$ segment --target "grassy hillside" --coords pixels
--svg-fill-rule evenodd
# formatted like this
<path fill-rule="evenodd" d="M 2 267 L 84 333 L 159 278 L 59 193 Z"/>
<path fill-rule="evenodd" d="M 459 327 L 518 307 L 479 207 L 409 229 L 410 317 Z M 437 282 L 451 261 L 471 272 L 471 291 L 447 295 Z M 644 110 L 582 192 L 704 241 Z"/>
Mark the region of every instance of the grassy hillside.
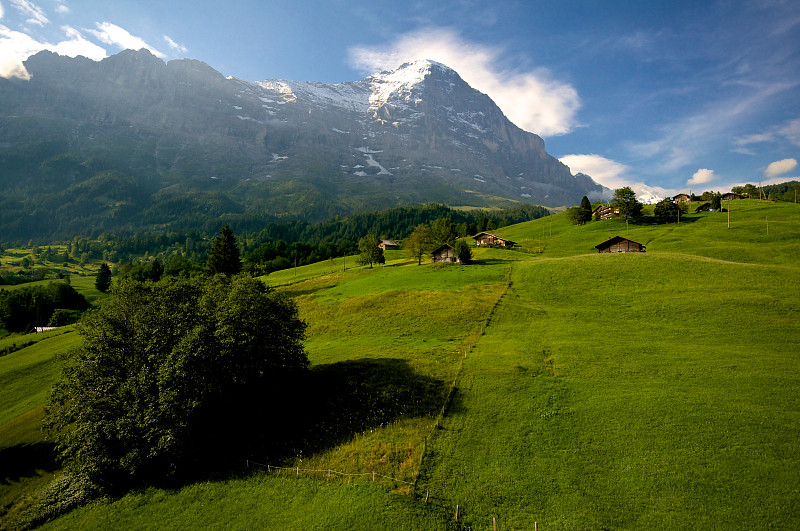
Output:
<path fill-rule="evenodd" d="M 53 473 L 57 468 L 52 456 L 52 446 L 45 441 L 40 427 L 49 390 L 59 377 L 61 364 L 57 356 L 78 343 L 79 338 L 71 326 L 60 330 L 11 337 L 0 340 L 0 349 L 12 343 L 20 346 L 31 342 L 31 345 L 0 357 L 0 516 L 11 510 L 10 516 L 15 515 L 14 505 L 26 496 L 30 495 L 53 479 Z"/>
<path fill-rule="evenodd" d="M 270 471 L 243 466 L 241 478 L 193 485 L 170 491 L 153 489 L 75 511 L 45 526 L 59 529 L 157 526 L 167 528 L 206 527 L 433 529 L 462 526 L 475 529 L 510 529 L 589 529 L 800 527 L 800 265 L 800 206 L 741 200 L 732 204 L 730 229 L 726 213 L 687 214 L 678 225 L 629 225 L 628 238 L 647 244 L 646 254 L 597 254 L 593 247 L 614 234 L 627 235 L 624 221 L 606 221 L 572 226 L 562 214 L 495 231 L 521 244 L 522 250 L 476 249 L 474 266 L 418 266 L 397 253 L 387 254 L 387 265 L 371 269 L 330 261 L 273 274 L 265 280 L 296 298 L 309 327 L 308 347 L 317 406 L 307 412 L 308 442 L 304 452 L 277 463 L 255 455 L 252 461 L 270 465 Z"/>

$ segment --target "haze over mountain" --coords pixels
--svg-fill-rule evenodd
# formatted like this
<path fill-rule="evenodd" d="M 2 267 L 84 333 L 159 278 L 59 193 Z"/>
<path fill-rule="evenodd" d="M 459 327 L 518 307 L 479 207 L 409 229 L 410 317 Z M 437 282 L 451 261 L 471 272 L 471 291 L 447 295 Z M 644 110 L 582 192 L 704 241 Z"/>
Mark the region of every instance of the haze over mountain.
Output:
<path fill-rule="evenodd" d="M 0 79 L 0 231 L 5 239 L 86 234 L 125 228 L 213 228 L 223 221 L 241 222 L 297 216 L 314 221 L 365 210 L 428 202 L 456 205 L 490 206 L 514 201 L 553 206 L 578 203 L 582 195 L 601 194 L 604 189 L 584 174 L 572 175 L 569 168 L 545 152 L 543 139 L 512 124 L 488 96 L 471 88 L 454 70 L 433 61 L 417 61 L 353 82 L 330 84 L 270 79 L 256 82 L 227 78 L 204 63 L 193 60 L 162 61 L 146 50 L 127 50 L 97 62 L 82 57 L 70 58 L 43 51 L 24 62 L 31 79 Z"/>

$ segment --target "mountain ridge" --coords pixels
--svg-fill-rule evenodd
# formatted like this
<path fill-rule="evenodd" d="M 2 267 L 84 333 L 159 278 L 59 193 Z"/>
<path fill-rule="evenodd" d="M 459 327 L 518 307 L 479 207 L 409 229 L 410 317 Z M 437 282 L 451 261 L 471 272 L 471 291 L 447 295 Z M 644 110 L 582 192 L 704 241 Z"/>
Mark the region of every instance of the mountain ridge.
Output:
<path fill-rule="evenodd" d="M 217 221 L 238 216 L 298 217 L 315 221 L 360 211 L 431 202 L 478 207 L 525 202 L 550 206 L 575 203 L 583 196 L 603 192 L 588 176 L 573 176 L 567 167 L 545 152 L 543 139 L 512 124 L 488 96 L 473 89 L 453 69 L 433 61 L 416 61 L 354 81 L 335 84 L 269 79 L 254 82 L 225 76 L 199 60 L 184 59 L 165 62 L 145 50 L 127 50 L 98 62 L 41 51 L 25 61 L 31 80 L 0 79 L 0 184 L 4 197 L 0 228 L 22 236 L 39 234 L 31 217 L 47 215 L 45 204 L 86 209 L 83 225 L 63 211 L 54 217 L 64 220 L 52 234 L 76 230 L 107 230 L 121 226 L 168 227 L 190 223 L 190 208 L 205 208 L 196 215 Z M 115 184 L 132 176 L 135 190 L 110 190 L 108 198 L 82 197 L 73 187 L 109 172 L 116 175 Z M 200 207 L 206 198 L 214 206 Z M 75 201 L 63 200 L 70 192 Z"/>

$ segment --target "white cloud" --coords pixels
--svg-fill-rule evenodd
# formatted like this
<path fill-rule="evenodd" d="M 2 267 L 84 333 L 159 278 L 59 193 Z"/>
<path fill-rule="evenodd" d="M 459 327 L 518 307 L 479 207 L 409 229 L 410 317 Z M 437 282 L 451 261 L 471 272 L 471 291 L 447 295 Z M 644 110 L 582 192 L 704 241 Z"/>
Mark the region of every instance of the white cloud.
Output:
<path fill-rule="evenodd" d="M 589 175 L 598 183 L 611 189 L 627 186 L 630 182 L 628 175 L 630 171 L 629 167 L 620 163 L 595 154 L 571 154 L 559 158 L 560 161 L 569 167 L 573 174 L 582 173 Z"/>
<path fill-rule="evenodd" d="M 774 162 L 768 165 L 764 173 L 766 177 L 773 177 L 787 173 L 793 170 L 797 167 L 797 160 L 790 158 Z"/>
<path fill-rule="evenodd" d="M 69 7 L 63 4 L 59 4 L 55 9 L 56 12 L 60 14 L 65 14 L 70 12 L 70 11 Z"/>
<path fill-rule="evenodd" d="M 11 30 L 0 24 L 0 77 L 7 78 L 16 77 L 27 80 L 31 77 L 22 63 L 27 57 L 44 49 L 43 45 L 25 34 Z"/>
<path fill-rule="evenodd" d="M 107 44 L 117 46 L 126 49 L 138 50 L 144 48 L 148 50 L 156 56 L 163 59 L 165 55 L 145 42 L 144 40 L 131 34 L 125 29 L 108 22 L 96 23 L 97 30 L 87 30 L 101 41 Z"/>
<path fill-rule="evenodd" d="M 170 48 L 180 53 L 187 53 L 187 48 L 183 45 L 177 43 L 167 35 L 163 35 L 164 40 L 165 40 Z"/>
<path fill-rule="evenodd" d="M 517 71 L 502 70 L 498 65 L 503 50 L 469 42 L 461 38 L 456 32 L 442 28 L 427 28 L 402 35 L 390 44 L 380 47 L 357 47 L 350 50 L 351 61 L 354 66 L 369 73 L 396 68 L 405 62 L 421 59 L 429 59 L 445 64 L 457 71 L 462 78 L 474 88 L 489 95 L 513 123 L 526 130 L 545 136 L 567 134 L 575 127 L 576 115 L 580 102 L 577 92 L 571 85 L 554 79 L 547 70 Z"/>
<path fill-rule="evenodd" d="M 107 55 L 105 49 L 85 39 L 78 30 L 67 26 L 62 26 L 61 30 L 65 32 L 67 39 L 54 44 L 39 42 L 28 35 L 20 32 L 13 31 L 0 24 L 0 77 L 6 78 L 15 77 L 27 80 L 31 77 L 22 62 L 30 56 L 43 50 L 49 50 L 59 54 L 74 57 L 80 55 L 99 61 Z"/>
<path fill-rule="evenodd" d="M 650 186 L 636 179 L 631 173 L 631 167 L 595 154 L 571 154 L 559 158 L 562 163 L 568 166 L 573 174 L 580 172 L 589 175 L 596 182 L 610 189 L 616 189 L 626 187 L 630 187 L 641 201 L 648 203 L 655 203 L 664 197 L 675 195 L 675 191 L 655 186 Z"/>
<path fill-rule="evenodd" d="M 4 10 L 2 4 L 0 4 L 0 19 L 2 19 L 4 15 Z"/>
<path fill-rule="evenodd" d="M 62 41 L 54 45 L 48 45 L 46 48 L 61 55 L 72 57 L 82 56 L 93 60 L 98 61 L 106 57 L 107 53 L 105 49 L 85 39 L 79 31 L 69 26 L 62 26 L 61 28 L 67 36 L 68 40 Z"/>
<path fill-rule="evenodd" d="M 28 0 L 10 0 L 12 5 L 25 16 L 30 17 L 25 21 L 30 24 L 34 24 L 39 26 L 43 26 L 49 22 L 42 9 Z"/>
<path fill-rule="evenodd" d="M 693 175 L 687 182 L 687 185 L 694 184 L 704 184 L 716 180 L 718 177 L 713 170 L 707 169 L 698 169 Z"/>

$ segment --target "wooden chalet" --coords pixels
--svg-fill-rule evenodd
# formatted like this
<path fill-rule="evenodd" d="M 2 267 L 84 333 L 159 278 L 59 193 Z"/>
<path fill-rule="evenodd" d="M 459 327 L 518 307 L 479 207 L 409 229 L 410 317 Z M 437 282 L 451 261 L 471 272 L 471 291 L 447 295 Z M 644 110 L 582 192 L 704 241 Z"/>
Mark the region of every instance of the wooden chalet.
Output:
<path fill-rule="evenodd" d="M 645 252 L 645 246 L 639 243 L 620 236 L 615 236 L 596 246 L 595 247 L 599 253 L 633 252 Z"/>
<path fill-rule="evenodd" d="M 592 213 L 593 217 L 597 220 L 602 220 L 609 219 L 619 214 L 619 209 L 614 207 L 610 205 L 600 205 Z"/>
<path fill-rule="evenodd" d="M 431 252 L 431 255 L 434 263 L 460 263 L 460 261 L 456 255 L 454 247 L 448 244 L 444 244 Z"/>
<path fill-rule="evenodd" d="M 689 195 L 685 194 L 681 193 L 683 194 L 678 194 L 673 197 L 673 203 L 678 203 L 689 202 L 691 201 L 691 197 Z"/>
<path fill-rule="evenodd" d="M 485 246 L 494 247 L 498 246 L 505 247 L 512 247 L 517 244 L 510 240 L 504 239 L 487 232 L 482 232 L 471 237 L 476 241 L 476 246 Z"/>
<path fill-rule="evenodd" d="M 721 196 L 721 200 L 723 201 L 738 200 L 744 199 L 744 196 L 740 194 L 732 193 L 726 193 Z"/>
<path fill-rule="evenodd" d="M 400 244 L 393 240 L 381 240 L 379 246 L 382 250 L 386 251 L 387 250 L 396 250 L 400 249 Z"/>
<path fill-rule="evenodd" d="M 694 212 L 696 213 L 703 212 L 707 212 L 711 210 L 711 204 L 710 202 L 706 202 L 697 207 Z"/>

